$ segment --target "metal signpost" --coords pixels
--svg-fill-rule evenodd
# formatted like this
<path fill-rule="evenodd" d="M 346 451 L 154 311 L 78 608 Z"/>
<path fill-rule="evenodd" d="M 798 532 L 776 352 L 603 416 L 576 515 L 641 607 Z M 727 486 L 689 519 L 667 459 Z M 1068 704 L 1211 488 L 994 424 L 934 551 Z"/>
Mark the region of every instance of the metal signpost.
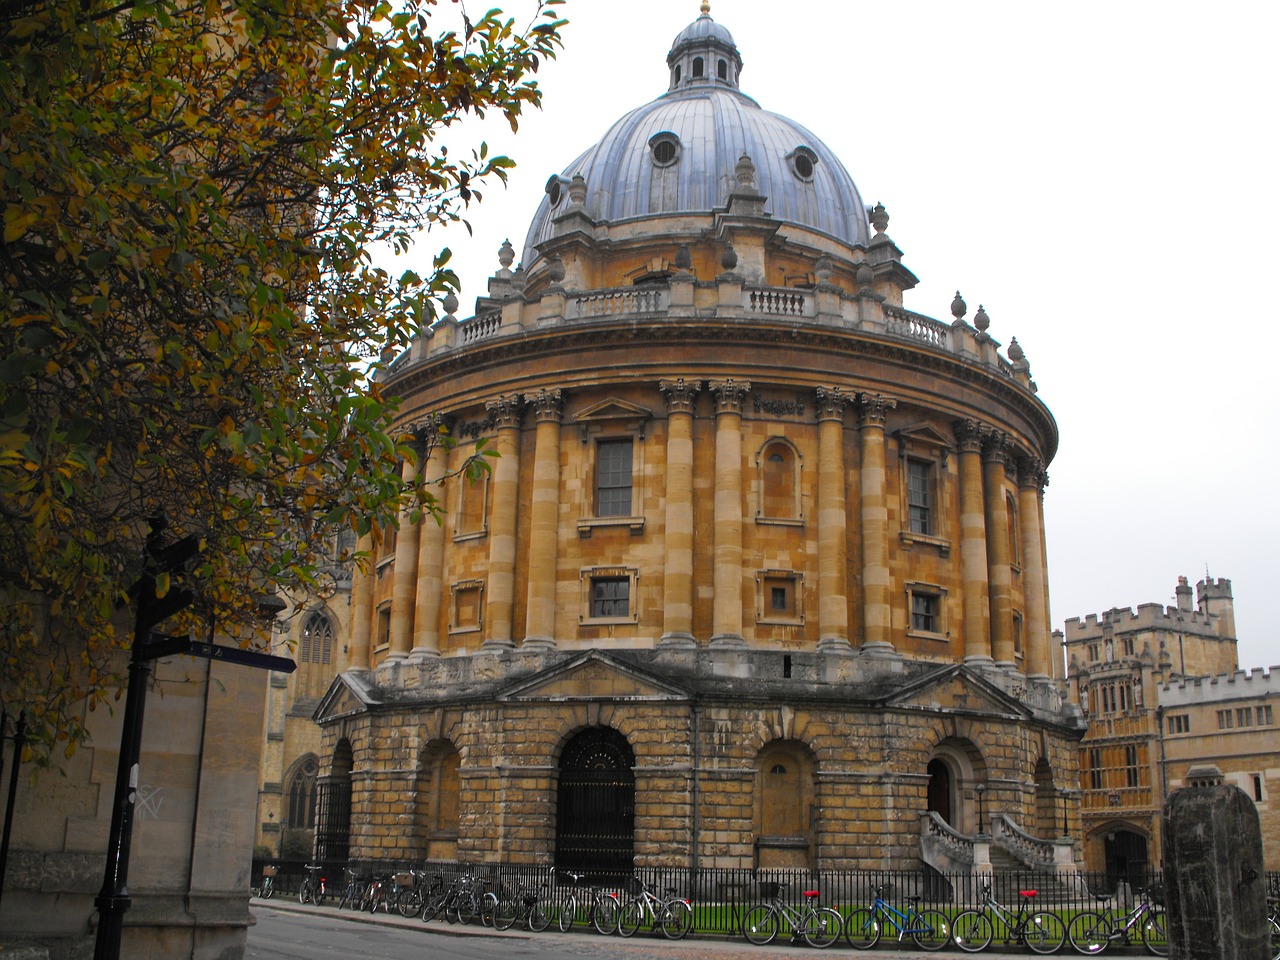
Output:
<path fill-rule="evenodd" d="M 151 632 L 153 627 L 187 607 L 195 597 L 188 588 L 170 589 L 164 597 L 156 597 L 156 577 L 180 572 L 200 553 L 198 540 L 192 535 L 163 548 L 159 538 L 166 524 L 162 519 L 153 520 L 147 547 L 147 571 L 130 590 L 136 600 L 136 617 L 107 856 L 103 885 L 94 901 L 99 913 L 94 960 L 119 960 L 124 914 L 132 904 L 127 885 L 133 818 L 139 780 L 139 764 L 147 680 L 153 660 L 181 653 L 282 672 L 292 672 L 297 664 L 286 658 Z"/>

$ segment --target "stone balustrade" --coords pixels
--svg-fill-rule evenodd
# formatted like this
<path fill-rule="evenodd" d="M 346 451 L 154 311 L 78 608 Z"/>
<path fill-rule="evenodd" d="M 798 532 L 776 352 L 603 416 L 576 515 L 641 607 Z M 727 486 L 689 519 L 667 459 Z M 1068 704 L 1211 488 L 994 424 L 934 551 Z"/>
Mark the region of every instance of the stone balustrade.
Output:
<path fill-rule="evenodd" d="M 538 300 L 515 298 L 461 322 L 450 316 L 437 323 L 411 345 L 411 349 L 390 364 L 385 375 L 397 375 L 419 362 L 484 342 L 584 321 L 653 320 L 721 317 L 745 324 L 766 324 L 779 320 L 805 320 L 817 328 L 843 329 L 865 337 L 883 337 L 973 363 L 1034 391 L 1028 375 L 998 353 L 999 343 L 963 322 L 948 324 L 889 303 L 855 297 L 833 288 L 802 289 L 745 284 L 731 276 L 717 281 L 660 284 L 581 291 L 548 288 Z"/>

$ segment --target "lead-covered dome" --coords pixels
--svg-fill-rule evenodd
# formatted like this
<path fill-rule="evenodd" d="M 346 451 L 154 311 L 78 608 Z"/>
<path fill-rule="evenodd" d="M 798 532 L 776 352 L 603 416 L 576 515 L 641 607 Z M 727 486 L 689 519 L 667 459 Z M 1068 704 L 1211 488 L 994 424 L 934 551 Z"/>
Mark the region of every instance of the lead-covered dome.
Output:
<path fill-rule="evenodd" d="M 853 181 L 835 154 L 810 131 L 789 118 L 765 110 L 737 86 L 742 62 L 730 31 L 712 20 L 704 3 L 702 15 L 677 36 L 667 57 L 671 82 L 667 93 L 616 120 L 601 140 L 547 182 L 546 193 L 529 228 L 522 259 L 527 268 L 538 259 L 537 246 L 556 235 L 555 220 L 570 211 L 572 179 L 580 175 L 586 190 L 580 211 L 595 223 L 626 224 L 628 236 L 671 233 L 671 217 L 706 213 L 726 207 L 731 192 L 740 185 L 735 169 L 744 155 L 754 164 L 754 188 L 764 199 L 764 212 L 778 221 L 819 232 L 851 246 L 866 245 L 869 236 L 866 209 Z"/>

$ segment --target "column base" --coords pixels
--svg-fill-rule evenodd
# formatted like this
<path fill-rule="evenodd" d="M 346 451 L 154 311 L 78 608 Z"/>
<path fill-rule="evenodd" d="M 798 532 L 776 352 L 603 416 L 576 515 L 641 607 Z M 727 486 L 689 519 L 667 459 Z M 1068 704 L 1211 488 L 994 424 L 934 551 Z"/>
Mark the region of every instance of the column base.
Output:
<path fill-rule="evenodd" d="M 714 647 L 729 648 L 745 648 L 747 645 L 745 639 L 739 634 L 732 634 L 727 633 L 713 635 L 710 639 L 710 645 Z"/>
<path fill-rule="evenodd" d="M 963 664 L 980 671 L 991 670 L 994 666 L 994 660 L 988 655 L 973 655 L 964 657 Z"/>
<path fill-rule="evenodd" d="M 524 641 L 520 645 L 522 649 L 543 650 L 554 650 L 558 647 L 555 639 L 550 637 L 526 637 Z"/>
<path fill-rule="evenodd" d="M 817 644 L 816 651 L 820 654 L 839 656 L 852 656 L 854 652 L 850 641 L 844 637 L 822 637 Z"/>
<path fill-rule="evenodd" d="M 511 640 L 505 640 L 487 639 L 481 643 L 479 653 L 495 655 L 513 650 L 515 645 Z"/>
<path fill-rule="evenodd" d="M 695 639 L 691 633 L 682 633 L 673 632 L 663 634 L 658 643 L 658 648 L 696 648 L 697 645 Z"/>
<path fill-rule="evenodd" d="M 428 660 L 434 660 L 440 657 L 439 649 L 423 647 L 415 647 L 410 653 L 408 658 L 411 663 L 416 663 Z"/>
<path fill-rule="evenodd" d="M 859 654 L 862 658 L 877 660 L 903 660 L 902 655 L 896 651 L 892 644 L 886 641 L 875 641 L 864 643 L 859 649 Z"/>

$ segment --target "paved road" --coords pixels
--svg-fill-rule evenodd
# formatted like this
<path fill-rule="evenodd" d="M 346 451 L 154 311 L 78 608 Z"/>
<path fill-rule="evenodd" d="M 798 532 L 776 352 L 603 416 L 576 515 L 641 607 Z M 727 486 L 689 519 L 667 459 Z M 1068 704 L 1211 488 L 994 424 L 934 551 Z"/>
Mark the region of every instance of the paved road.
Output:
<path fill-rule="evenodd" d="M 475 925 L 465 927 L 378 914 L 374 916 L 326 907 L 302 906 L 295 900 L 276 899 L 265 901 L 254 899 L 251 910 L 258 924 L 249 930 L 246 960 L 324 960 L 328 958 L 393 960 L 551 960 L 568 957 L 613 958 L 617 960 L 776 960 L 804 955 L 828 958 L 896 958 L 929 956 L 954 960 L 971 955 L 954 950 L 928 954 L 914 948 L 862 951 L 834 947 L 821 952 L 784 943 L 758 948 L 741 941 L 696 937 L 678 943 L 641 934 L 634 938 L 602 937 L 588 933 L 562 934 L 550 931 L 536 935 L 521 931 L 498 932 Z"/>

